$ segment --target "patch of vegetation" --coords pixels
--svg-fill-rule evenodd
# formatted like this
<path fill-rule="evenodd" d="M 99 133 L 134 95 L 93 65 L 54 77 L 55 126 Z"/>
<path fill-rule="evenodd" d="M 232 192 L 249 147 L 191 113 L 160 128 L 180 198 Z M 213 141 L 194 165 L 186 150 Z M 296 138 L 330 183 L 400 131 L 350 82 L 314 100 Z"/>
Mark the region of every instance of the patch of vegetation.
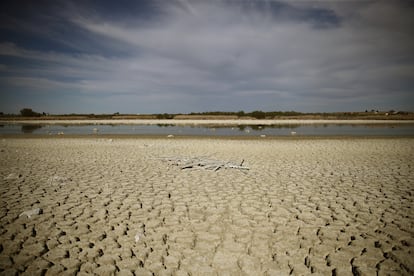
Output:
<path fill-rule="evenodd" d="M 26 117 L 40 117 L 41 115 L 42 114 L 33 111 L 32 109 L 28 108 L 24 108 L 20 110 L 20 112 L 21 116 Z"/>
<path fill-rule="evenodd" d="M 162 113 L 164 114 L 157 114 L 156 117 L 158 119 L 174 119 L 175 115 L 166 113 Z"/>
<path fill-rule="evenodd" d="M 192 116 L 190 115 L 205 116 L 236 116 L 240 118 L 245 117 L 249 117 L 259 119 L 272 119 L 276 117 L 293 116 L 298 116 L 303 115 L 303 113 L 292 111 L 282 112 L 284 111 L 275 111 L 267 112 L 259 110 L 256 110 L 251 112 L 247 112 L 240 110 L 242 111 L 234 112 L 224 112 L 220 111 L 206 112 L 197 113 L 193 112 L 188 115 Z"/>

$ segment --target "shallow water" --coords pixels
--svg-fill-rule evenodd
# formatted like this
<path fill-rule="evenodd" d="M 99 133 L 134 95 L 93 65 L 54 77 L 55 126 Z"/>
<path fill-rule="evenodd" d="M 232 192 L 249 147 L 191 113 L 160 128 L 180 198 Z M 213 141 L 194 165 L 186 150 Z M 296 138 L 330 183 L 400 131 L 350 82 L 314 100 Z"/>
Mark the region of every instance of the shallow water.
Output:
<path fill-rule="evenodd" d="M 199 136 L 258 136 L 262 135 L 271 136 L 289 136 L 293 135 L 300 136 L 414 136 L 414 124 L 401 124 L 367 125 L 355 124 L 357 125 L 342 124 L 290 125 L 256 126 L 205 126 L 159 125 L 35 125 L 11 124 L 9 125 L 0 125 L 0 134 L 25 135 L 43 135 L 64 134 L 79 135 L 100 134 L 123 135 L 166 135 Z"/>

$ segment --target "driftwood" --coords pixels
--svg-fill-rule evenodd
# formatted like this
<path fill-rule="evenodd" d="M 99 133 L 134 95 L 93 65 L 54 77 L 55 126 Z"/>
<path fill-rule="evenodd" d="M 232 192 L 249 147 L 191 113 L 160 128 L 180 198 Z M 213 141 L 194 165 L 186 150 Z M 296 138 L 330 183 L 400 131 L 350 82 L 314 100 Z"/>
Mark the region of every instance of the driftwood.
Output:
<path fill-rule="evenodd" d="M 65 182 L 69 181 L 73 181 L 69 178 L 63 177 L 57 175 L 53 175 L 55 176 L 50 177 L 47 182 L 49 185 L 58 184 L 65 184 Z"/>
<path fill-rule="evenodd" d="M 200 168 L 208 170 L 217 171 L 223 168 L 227 169 L 227 168 L 243 170 L 249 170 L 249 167 L 243 166 L 244 160 L 242 160 L 240 164 L 229 162 L 205 158 L 201 157 L 197 158 L 181 157 L 160 157 L 162 158 L 157 158 L 168 162 L 174 165 L 179 166 L 182 170 L 187 169 L 196 168 Z"/>

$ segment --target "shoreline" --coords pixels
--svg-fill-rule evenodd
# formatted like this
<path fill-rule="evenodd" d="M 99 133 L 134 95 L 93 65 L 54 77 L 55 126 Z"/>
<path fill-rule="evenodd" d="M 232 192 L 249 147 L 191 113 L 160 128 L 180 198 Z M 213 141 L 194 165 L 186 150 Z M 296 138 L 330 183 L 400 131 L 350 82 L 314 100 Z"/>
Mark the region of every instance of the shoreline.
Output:
<path fill-rule="evenodd" d="M 293 141 L 298 140 L 363 140 L 374 139 L 372 140 L 384 139 L 388 140 L 393 139 L 414 139 L 414 135 L 395 136 L 379 135 L 367 136 L 369 135 L 292 135 L 267 135 L 264 137 L 250 135 L 246 136 L 241 136 L 231 135 L 227 136 L 189 135 L 175 135 L 172 137 L 167 137 L 167 135 L 141 134 L 65 134 L 60 135 L 56 134 L 50 135 L 46 134 L 0 134 L 0 139 L 118 139 L 122 140 L 126 139 L 133 140 L 145 140 L 149 139 L 174 141 L 175 140 L 245 140 L 260 141 L 283 140 L 289 140 Z"/>
<path fill-rule="evenodd" d="M 414 120 L 360 120 L 362 119 L 354 120 L 341 120 L 331 119 L 333 120 L 319 119 L 315 120 L 299 119 L 274 120 L 267 119 L 247 120 L 249 119 L 231 120 L 201 120 L 183 119 L 181 120 L 173 119 L 112 119 L 92 120 L 86 119 L 84 120 L 0 120 L 0 124 L 9 125 L 156 125 L 160 124 L 171 125 L 175 125 L 206 126 L 212 125 L 221 126 L 256 125 L 272 126 L 270 125 L 322 125 L 326 124 L 343 125 L 363 124 L 370 125 L 378 125 L 382 124 L 386 125 L 393 124 L 414 124 Z"/>

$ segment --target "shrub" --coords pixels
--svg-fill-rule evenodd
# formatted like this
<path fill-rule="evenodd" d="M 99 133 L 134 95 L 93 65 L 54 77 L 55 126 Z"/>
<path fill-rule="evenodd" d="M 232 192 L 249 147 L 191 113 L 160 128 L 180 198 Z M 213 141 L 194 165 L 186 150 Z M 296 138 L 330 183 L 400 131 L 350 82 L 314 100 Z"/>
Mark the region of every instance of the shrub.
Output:
<path fill-rule="evenodd" d="M 266 117 L 266 113 L 262 111 L 253 111 L 252 113 L 251 111 L 251 116 L 257 119 L 264 119 Z"/>
<path fill-rule="evenodd" d="M 41 116 L 41 114 L 33 111 L 32 109 L 28 108 L 24 108 L 20 110 L 20 112 L 21 116 L 26 117 L 37 117 Z"/>

